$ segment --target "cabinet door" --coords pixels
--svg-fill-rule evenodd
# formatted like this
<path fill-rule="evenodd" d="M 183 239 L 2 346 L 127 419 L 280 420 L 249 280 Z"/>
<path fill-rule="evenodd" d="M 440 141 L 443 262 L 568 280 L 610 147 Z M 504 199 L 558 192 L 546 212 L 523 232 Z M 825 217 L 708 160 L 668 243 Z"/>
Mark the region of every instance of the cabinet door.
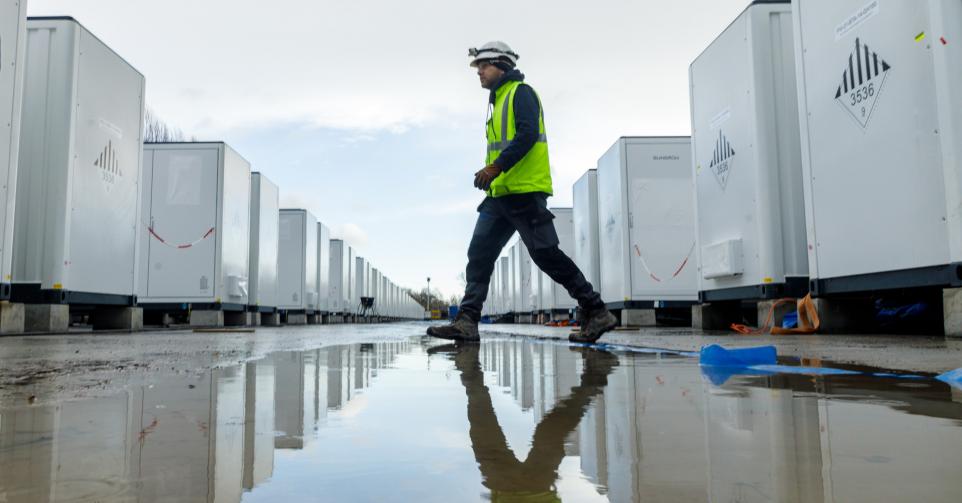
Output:
<path fill-rule="evenodd" d="M 277 301 L 279 307 L 295 309 L 303 309 L 305 305 L 305 281 L 306 277 L 305 266 L 305 223 L 306 215 L 302 212 L 281 212 L 279 222 L 278 296 Z"/>
<path fill-rule="evenodd" d="M 611 303 L 629 300 L 630 290 L 628 283 L 629 272 L 626 255 L 627 206 L 625 202 L 625 183 L 624 165 L 622 157 L 624 140 L 619 140 L 598 162 L 597 175 L 598 201 L 598 211 L 597 220 L 599 240 L 598 246 L 600 270 L 600 283 L 597 287 L 605 303 Z"/>
<path fill-rule="evenodd" d="M 629 247 L 633 298 L 641 300 L 691 300 L 697 295 L 696 265 L 693 259 L 695 239 L 693 197 L 690 162 L 690 143 L 684 142 L 628 146 L 629 234 Z"/>
<path fill-rule="evenodd" d="M 152 299 L 173 299 L 209 298 L 215 295 L 215 255 L 217 234 L 216 217 L 219 194 L 217 190 L 219 153 L 217 148 L 202 149 L 193 148 L 180 150 L 156 150 L 153 157 L 150 219 L 148 223 L 152 231 L 149 247 L 148 296 Z"/>

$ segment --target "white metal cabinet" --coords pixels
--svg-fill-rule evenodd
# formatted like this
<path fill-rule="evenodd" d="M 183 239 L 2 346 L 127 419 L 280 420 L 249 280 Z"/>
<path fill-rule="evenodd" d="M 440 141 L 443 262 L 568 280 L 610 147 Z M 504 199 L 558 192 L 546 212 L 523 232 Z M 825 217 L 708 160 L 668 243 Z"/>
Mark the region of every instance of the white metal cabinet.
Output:
<path fill-rule="evenodd" d="M 184 299 L 200 300 L 215 297 L 216 241 L 219 199 L 220 157 L 219 148 L 191 148 L 179 151 L 169 150 L 153 150 L 149 144 L 144 153 L 152 178 L 144 187 L 150 187 L 150 192 L 144 196 L 150 200 L 150 211 L 145 215 L 148 227 L 146 246 L 148 252 L 147 269 L 147 289 L 140 301 L 145 302 L 162 298 L 177 301 Z"/>
<path fill-rule="evenodd" d="M 543 295 L 546 291 L 541 284 L 543 284 L 542 280 L 543 274 L 537 267 L 532 266 L 531 277 L 531 288 L 529 309 L 533 312 L 540 312 L 544 310 L 547 300 Z"/>
<path fill-rule="evenodd" d="M 577 303 L 567 292 L 563 286 L 555 282 L 543 271 L 539 270 L 540 304 L 540 310 L 550 311 L 561 310 L 566 311 L 576 307 Z M 570 256 L 574 253 L 575 246 L 574 223 L 574 208 L 549 208 L 555 217 L 553 223 L 559 239 L 559 247 L 562 252 Z"/>
<path fill-rule="evenodd" d="M 317 295 L 317 220 L 309 211 L 301 209 L 280 209 L 279 241 L 278 288 L 278 308 L 287 310 L 312 312 L 316 309 Z"/>
<path fill-rule="evenodd" d="M 692 198 L 690 141 L 688 137 L 658 138 L 625 137 L 618 140 L 598 162 L 598 214 L 601 293 L 603 299 L 610 307 L 654 307 L 656 302 L 693 302 L 697 300 L 697 284 L 694 260 L 695 236 Z"/>
<path fill-rule="evenodd" d="M 365 260 L 364 265 L 364 282 L 363 287 L 366 297 L 372 297 L 374 292 L 371 286 L 372 284 L 372 267 L 370 261 Z"/>
<path fill-rule="evenodd" d="M 343 240 L 333 239 L 330 242 L 330 265 L 329 269 L 330 279 L 330 311 L 337 313 L 341 313 L 350 309 L 350 283 L 351 261 L 350 248 Z"/>
<path fill-rule="evenodd" d="M 517 308 L 515 304 L 514 279 L 517 269 L 515 249 L 513 245 L 508 248 L 507 255 L 507 273 L 504 279 L 504 283 L 506 313 L 513 313 L 517 312 Z"/>
<path fill-rule="evenodd" d="M 24 63 L 26 40 L 26 0 L 4 1 L 0 6 L 0 64 L 4 65 L 0 71 L 0 298 L 7 299 L 10 295 L 10 284 L 12 280 L 14 217 L 15 213 L 23 87 L 24 79 Z"/>
<path fill-rule="evenodd" d="M 573 219 L 574 249 L 572 258 L 597 291 L 601 287 L 600 276 L 598 201 L 597 169 L 590 169 L 574 183 L 573 190 Z"/>
<path fill-rule="evenodd" d="M 19 290 L 26 294 L 24 300 L 80 303 L 131 304 L 137 289 L 137 243 L 145 80 L 144 76 L 74 20 L 67 18 L 37 18 L 28 20 L 23 101 L 20 136 L 16 211 L 14 229 L 14 298 Z M 32 295 L 39 288 L 40 296 Z"/>
<path fill-rule="evenodd" d="M 143 304 L 166 303 L 212 303 L 236 307 L 249 305 L 248 289 L 250 260 L 250 164 L 225 143 L 162 143 L 144 145 L 145 173 L 150 175 L 142 180 L 146 227 L 141 239 L 141 246 L 147 249 L 146 259 L 141 265 L 141 277 L 146 278 L 146 286 L 140 299 Z"/>
<path fill-rule="evenodd" d="M 369 272 L 366 259 L 362 257 L 355 257 L 354 278 L 354 288 L 352 292 L 351 304 L 350 309 L 357 309 L 360 305 L 361 297 L 368 297 L 367 285 L 368 281 L 367 279 Z"/>
<path fill-rule="evenodd" d="M 375 267 L 371 267 L 368 282 L 368 296 L 374 298 L 376 308 L 380 313 L 380 307 L 382 300 L 379 296 L 380 274 L 379 270 Z"/>
<path fill-rule="evenodd" d="M 803 173 L 809 259 L 814 293 L 818 295 L 892 288 L 960 285 L 955 265 L 962 260 L 962 51 L 957 41 L 962 39 L 962 3 L 958 0 L 842 0 L 830 2 L 794 1 L 796 40 L 795 51 L 798 76 Z"/>
<path fill-rule="evenodd" d="M 357 269 L 355 253 L 354 249 L 345 242 L 347 250 L 348 263 L 347 264 L 348 273 L 346 290 L 344 300 L 345 298 L 345 312 L 350 312 L 354 304 L 353 300 L 357 295 L 356 290 L 356 281 Z"/>
<path fill-rule="evenodd" d="M 534 310 L 532 298 L 533 270 L 531 258 L 526 246 L 520 239 L 517 239 L 511 249 L 514 272 L 512 276 L 512 284 L 514 308 L 512 312 L 521 313 L 529 313 Z"/>
<path fill-rule="evenodd" d="M 786 3 L 756 3 L 749 6 L 690 66 L 693 166 L 696 194 L 700 288 L 704 301 L 805 295 L 808 275 L 797 100 L 791 7 Z"/>
<path fill-rule="evenodd" d="M 316 307 L 319 311 L 326 312 L 330 311 L 330 255 L 330 232 L 328 227 L 322 223 L 318 222 L 317 227 L 317 245 L 316 249 L 317 257 L 317 291 L 318 293 Z"/>
<path fill-rule="evenodd" d="M 500 304 L 499 308 L 501 312 L 497 314 L 507 314 L 513 311 L 511 300 L 511 257 L 502 257 L 498 259 L 499 269 L 501 274 L 498 278 L 498 283 L 495 287 L 501 293 Z"/>
<path fill-rule="evenodd" d="M 249 291 L 251 305 L 267 310 L 275 309 L 277 302 L 277 277 L 279 228 L 279 188 L 264 175 L 254 172 L 251 179 L 251 201 Z"/>

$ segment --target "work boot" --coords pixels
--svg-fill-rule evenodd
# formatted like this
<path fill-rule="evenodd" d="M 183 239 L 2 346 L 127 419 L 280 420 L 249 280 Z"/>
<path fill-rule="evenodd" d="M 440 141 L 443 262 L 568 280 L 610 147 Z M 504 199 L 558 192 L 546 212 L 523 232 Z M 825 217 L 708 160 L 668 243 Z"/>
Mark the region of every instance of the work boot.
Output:
<path fill-rule="evenodd" d="M 579 308 L 577 318 L 581 331 L 573 332 L 569 335 L 569 341 L 579 343 L 594 343 L 605 333 L 612 330 L 618 326 L 619 321 L 604 305 L 596 308 L 588 309 Z"/>
<path fill-rule="evenodd" d="M 461 311 L 450 324 L 445 326 L 432 326 L 427 329 L 427 334 L 434 337 L 451 340 L 470 341 L 479 341 L 478 322 L 469 315 Z"/>

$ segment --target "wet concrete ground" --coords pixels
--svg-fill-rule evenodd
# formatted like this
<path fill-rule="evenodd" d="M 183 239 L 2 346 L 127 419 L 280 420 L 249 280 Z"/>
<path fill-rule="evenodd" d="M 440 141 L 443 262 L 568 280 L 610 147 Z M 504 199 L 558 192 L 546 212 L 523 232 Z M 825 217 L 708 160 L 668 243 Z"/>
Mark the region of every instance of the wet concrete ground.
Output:
<path fill-rule="evenodd" d="M 0 339 L 0 501 L 685 501 L 962 501 L 962 391 L 924 375 L 913 380 L 862 375 L 705 375 L 695 359 L 671 355 L 591 350 L 548 339 L 500 335 L 496 332 L 556 337 L 565 330 L 534 327 L 486 327 L 482 344 L 451 345 L 421 336 L 425 323 L 371 326 L 330 326 L 257 330 L 255 334 L 200 334 L 185 332 Z M 783 347 L 816 353 L 848 349 L 851 355 L 904 353 L 901 346 L 871 350 L 875 343 L 832 341 L 781 341 Z M 914 360 L 953 350 L 913 339 L 904 358 L 885 368 L 942 371 Z M 649 333 L 633 335 L 655 347 L 696 343 L 707 336 L 679 333 L 660 339 Z M 728 337 L 723 341 L 746 345 L 751 340 Z M 611 342 L 631 335 L 619 332 Z"/>
<path fill-rule="evenodd" d="M 643 328 L 631 330 L 619 330 L 606 335 L 602 340 L 607 342 L 681 351 L 696 351 L 707 345 L 716 344 L 728 347 L 746 347 L 764 345 L 775 345 L 780 355 L 788 355 L 801 358 L 908 371 L 941 373 L 962 367 L 962 339 L 945 338 L 941 336 L 877 335 L 741 335 L 730 332 L 696 330 L 688 328 Z M 486 333 L 502 335 L 523 335 L 565 340 L 571 329 L 546 327 L 531 325 L 487 325 L 482 328 Z"/>

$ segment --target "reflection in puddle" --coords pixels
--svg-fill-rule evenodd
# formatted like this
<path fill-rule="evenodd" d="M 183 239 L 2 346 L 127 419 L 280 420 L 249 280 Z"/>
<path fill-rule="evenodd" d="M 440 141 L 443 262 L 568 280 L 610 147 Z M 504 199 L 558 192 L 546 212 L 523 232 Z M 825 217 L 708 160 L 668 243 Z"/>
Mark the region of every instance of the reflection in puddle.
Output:
<path fill-rule="evenodd" d="M 619 355 L 518 339 L 484 341 L 482 345 L 444 346 L 418 339 L 277 353 L 261 360 L 191 376 L 173 375 L 115 396 L 41 406 L 0 409 L 0 501 L 446 501 L 786 501 L 809 502 L 878 501 L 962 501 L 962 405 L 958 391 L 936 381 L 905 382 L 861 376 L 808 377 L 804 376 L 734 377 L 721 387 L 708 384 L 694 360 L 653 355 Z"/>

